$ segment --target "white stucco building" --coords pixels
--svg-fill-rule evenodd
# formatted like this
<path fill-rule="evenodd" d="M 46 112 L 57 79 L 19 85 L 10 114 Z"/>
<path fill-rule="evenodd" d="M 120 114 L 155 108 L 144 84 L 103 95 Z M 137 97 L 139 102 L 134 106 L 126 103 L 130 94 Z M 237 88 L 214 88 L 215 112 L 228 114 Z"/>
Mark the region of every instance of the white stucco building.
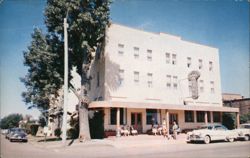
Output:
<path fill-rule="evenodd" d="M 107 31 L 106 46 L 104 52 L 96 55 L 96 59 L 91 68 L 91 75 L 93 78 L 91 82 L 89 97 L 93 100 L 88 108 L 93 109 L 105 110 L 104 126 L 106 130 L 115 129 L 122 125 L 132 125 L 140 132 L 145 132 L 151 128 L 152 118 L 161 125 L 163 119 L 167 120 L 168 127 L 171 127 L 172 121 L 177 121 L 178 125 L 183 129 L 196 127 L 202 124 L 210 122 L 221 122 L 222 112 L 235 112 L 238 118 L 239 108 L 222 107 L 221 86 L 219 59 L 219 49 L 183 40 L 179 37 L 163 33 L 152 33 L 123 26 L 116 24 L 112 24 Z M 192 87 L 191 83 L 188 79 L 188 75 L 193 71 L 198 72 L 200 76 L 197 81 L 198 85 L 198 99 L 192 99 L 191 95 Z"/>

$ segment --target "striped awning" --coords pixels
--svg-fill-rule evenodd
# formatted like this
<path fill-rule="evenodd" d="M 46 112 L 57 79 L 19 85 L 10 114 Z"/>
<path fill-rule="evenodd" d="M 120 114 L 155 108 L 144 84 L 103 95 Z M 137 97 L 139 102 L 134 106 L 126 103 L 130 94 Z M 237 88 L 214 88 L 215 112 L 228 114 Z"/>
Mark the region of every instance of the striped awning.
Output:
<path fill-rule="evenodd" d="M 160 109 L 177 110 L 181 110 L 200 111 L 209 111 L 228 112 L 239 112 L 239 108 L 226 107 L 222 106 L 217 106 L 213 105 L 209 106 L 189 105 L 177 105 L 171 104 L 153 103 L 141 103 L 129 102 L 111 101 L 94 101 L 89 104 L 89 108 L 107 108 L 111 107 L 128 108 L 150 109 Z"/>

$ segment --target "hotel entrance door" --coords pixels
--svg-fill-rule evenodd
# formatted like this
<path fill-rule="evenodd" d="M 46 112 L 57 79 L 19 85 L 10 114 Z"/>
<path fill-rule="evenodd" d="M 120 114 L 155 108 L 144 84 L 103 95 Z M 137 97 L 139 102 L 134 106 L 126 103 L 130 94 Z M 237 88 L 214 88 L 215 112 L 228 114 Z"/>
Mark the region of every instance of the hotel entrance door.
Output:
<path fill-rule="evenodd" d="M 137 133 L 142 133 L 142 114 L 140 113 L 131 113 L 131 124 L 134 128 L 135 129 L 139 132 Z"/>

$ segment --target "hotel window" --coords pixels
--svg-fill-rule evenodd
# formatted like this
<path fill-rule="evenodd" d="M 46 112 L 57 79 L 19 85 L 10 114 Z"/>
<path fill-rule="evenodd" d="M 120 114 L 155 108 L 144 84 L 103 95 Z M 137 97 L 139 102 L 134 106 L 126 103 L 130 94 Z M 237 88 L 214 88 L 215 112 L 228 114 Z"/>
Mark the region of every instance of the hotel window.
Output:
<path fill-rule="evenodd" d="M 139 48 L 138 47 L 134 47 L 134 56 L 136 59 L 139 58 Z"/>
<path fill-rule="evenodd" d="M 173 85 L 174 89 L 177 89 L 178 83 L 178 77 L 177 76 L 173 76 Z"/>
<path fill-rule="evenodd" d="M 100 85 L 100 74 L 101 73 L 97 72 L 97 87 L 101 86 Z"/>
<path fill-rule="evenodd" d="M 212 71 L 213 69 L 213 62 L 209 61 L 209 71 Z"/>
<path fill-rule="evenodd" d="M 170 53 L 166 53 L 166 63 L 169 64 L 170 62 Z"/>
<path fill-rule="evenodd" d="M 110 108 L 110 124 L 112 125 L 116 125 L 117 121 L 116 122 L 117 117 L 116 119 L 117 113 L 117 108 Z M 126 125 L 126 109 L 122 108 L 120 108 L 120 124 L 124 125 L 125 123 Z"/>
<path fill-rule="evenodd" d="M 172 64 L 175 65 L 176 65 L 177 61 L 177 55 L 176 54 L 172 54 Z"/>
<path fill-rule="evenodd" d="M 210 81 L 210 83 L 211 93 L 215 93 L 214 82 L 215 81 Z"/>
<path fill-rule="evenodd" d="M 169 90 L 171 87 L 171 75 L 167 75 L 166 78 L 167 76 L 167 85 L 166 85 Z"/>
<path fill-rule="evenodd" d="M 124 54 L 123 47 L 124 49 L 124 44 L 118 44 L 118 53 L 119 55 L 123 55 Z"/>
<path fill-rule="evenodd" d="M 139 72 L 135 71 L 134 72 L 134 82 L 138 83 L 139 81 Z"/>
<path fill-rule="evenodd" d="M 203 111 L 198 111 L 196 112 L 197 118 L 197 122 L 205 122 L 205 112 Z"/>
<path fill-rule="evenodd" d="M 157 116 L 157 109 L 146 109 L 146 124 L 148 125 L 152 125 L 158 123 Z"/>
<path fill-rule="evenodd" d="M 153 78 L 153 74 L 151 73 L 149 73 L 147 74 L 148 78 L 148 86 L 150 89 L 153 85 L 152 84 Z"/>
<path fill-rule="evenodd" d="M 119 70 L 119 81 L 121 86 L 124 80 L 124 70 L 120 69 Z"/>
<path fill-rule="evenodd" d="M 204 92 L 204 81 L 202 80 L 199 81 L 200 93 Z"/>
<path fill-rule="evenodd" d="M 190 68 L 191 66 L 191 57 L 187 57 L 187 67 Z"/>
<path fill-rule="evenodd" d="M 185 111 L 185 122 L 194 122 L 194 112 L 192 111 Z"/>
<path fill-rule="evenodd" d="M 152 61 L 152 50 L 147 50 L 147 59 L 148 61 Z"/>
<path fill-rule="evenodd" d="M 201 59 L 199 59 L 199 69 L 202 69 L 203 65 L 203 63 Z"/>
<path fill-rule="evenodd" d="M 213 121 L 216 122 L 221 122 L 221 116 L 220 112 L 213 112 Z"/>

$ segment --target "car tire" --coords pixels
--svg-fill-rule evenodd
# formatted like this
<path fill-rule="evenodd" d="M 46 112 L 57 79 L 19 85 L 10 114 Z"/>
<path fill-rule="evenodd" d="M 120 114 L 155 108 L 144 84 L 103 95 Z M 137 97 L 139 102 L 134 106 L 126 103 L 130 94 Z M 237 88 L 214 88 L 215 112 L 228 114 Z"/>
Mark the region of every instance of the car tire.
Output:
<path fill-rule="evenodd" d="M 229 143 L 230 142 L 234 142 L 234 138 L 228 138 Z"/>
<path fill-rule="evenodd" d="M 11 142 L 14 140 L 10 139 L 8 140 Z"/>
<path fill-rule="evenodd" d="M 250 136 L 249 135 L 245 135 L 244 138 L 245 141 L 249 141 L 250 140 Z"/>
<path fill-rule="evenodd" d="M 204 143 L 207 144 L 209 144 L 211 140 L 209 136 L 207 134 L 204 139 Z"/>

